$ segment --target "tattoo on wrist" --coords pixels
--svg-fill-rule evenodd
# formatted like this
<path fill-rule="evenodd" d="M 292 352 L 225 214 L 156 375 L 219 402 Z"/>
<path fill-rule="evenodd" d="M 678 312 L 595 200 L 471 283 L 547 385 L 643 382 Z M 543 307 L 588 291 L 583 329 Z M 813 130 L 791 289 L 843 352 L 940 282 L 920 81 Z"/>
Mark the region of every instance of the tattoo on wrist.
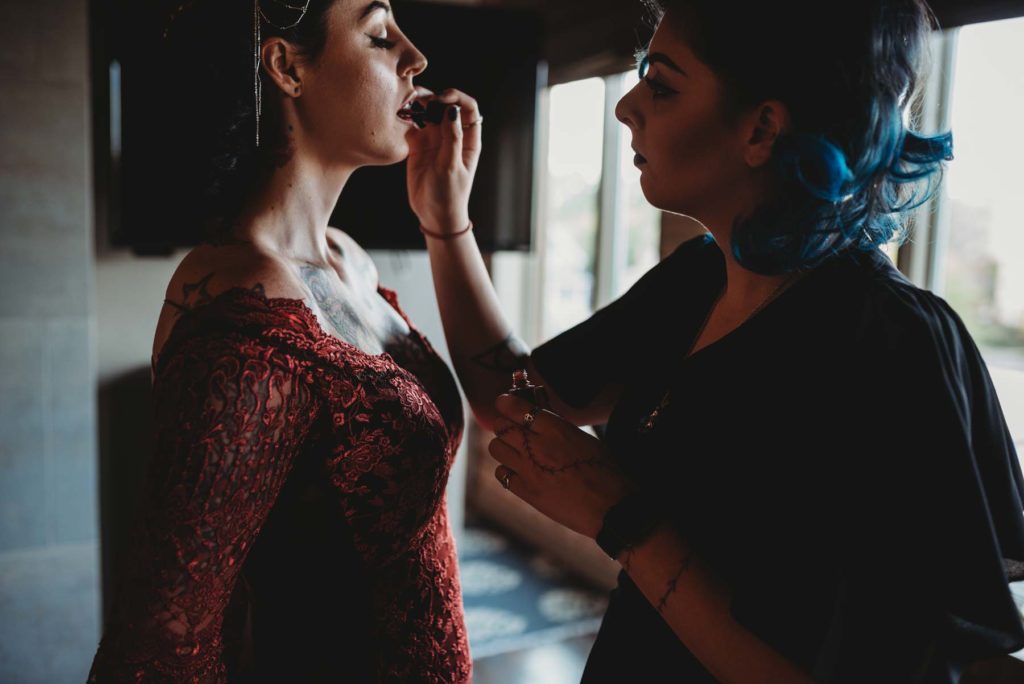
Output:
<path fill-rule="evenodd" d="M 486 369 L 498 372 L 510 373 L 523 367 L 529 355 L 529 351 L 526 345 L 514 334 L 510 334 L 500 342 L 478 354 L 471 357 L 471 360 Z"/>
<path fill-rule="evenodd" d="M 667 606 L 668 599 L 677 589 L 678 581 L 691 564 L 692 557 L 687 555 L 682 562 L 679 569 L 675 575 L 667 584 L 666 590 L 658 603 L 657 608 L 658 612 L 663 614 Z"/>

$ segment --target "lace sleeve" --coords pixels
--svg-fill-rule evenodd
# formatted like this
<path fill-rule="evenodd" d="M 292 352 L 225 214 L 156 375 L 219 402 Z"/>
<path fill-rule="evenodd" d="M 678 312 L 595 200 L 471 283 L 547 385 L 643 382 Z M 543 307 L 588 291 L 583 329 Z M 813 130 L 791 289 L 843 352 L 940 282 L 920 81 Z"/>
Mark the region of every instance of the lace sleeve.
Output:
<path fill-rule="evenodd" d="M 109 620 L 90 673 L 88 682 L 226 682 L 221 631 L 225 610 L 244 560 L 287 476 L 316 415 L 318 402 L 306 363 L 269 344 L 225 335 L 208 335 L 186 341 L 163 365 L 154 384 L 156 451 L 149 471 L 143 502 Z"/>

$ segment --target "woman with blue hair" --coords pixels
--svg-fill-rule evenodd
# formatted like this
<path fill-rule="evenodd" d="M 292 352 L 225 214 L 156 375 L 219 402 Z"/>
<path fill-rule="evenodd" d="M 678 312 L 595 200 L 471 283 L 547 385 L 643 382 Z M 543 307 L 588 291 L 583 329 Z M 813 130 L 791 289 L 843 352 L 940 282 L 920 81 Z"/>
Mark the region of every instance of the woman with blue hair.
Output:
<path fill-rule="evenodd" d="M 597 541 L 623 568 L 584 674 L 585 682 L 955 682 L 970 663 L 1024 647 L 1024 631 L 1007 583 L 1024 557 L 1021 469 L 984 361 L 960 319 L 944 300 L 904 279 L 878 247 L 904 237 L 903 215 L 929 198 L 953 149 L 950 134 L 927 137 L 910 130 L 910 110 L 932 15 L 922 0 L 736 2 L 721 0 L 671 0 L 654 6 L 658 28 L 639 60 L 639 83 L 617 103 L 616 116 L 630 129 L 645 198 L 660 210 L 697 217 L 709 232 L 681 245 L 618 300 L 531 352 L 510 333 L 471 235 L 467 199 L 480 149 L 480 132 L 453 125 L 411 133 L 410 192 L 428 242 L 447 339 L 460 379 L 478 419 L 498 433 L 490 448 L 503 486 L 551 518 Z M 504 391 L 517 367 L 548 389 L 546 410 Z M 474 100 L 453 90 L 438 97 L 477 119 Z M 602 440 L 576 426 L 608 424 Z"/>

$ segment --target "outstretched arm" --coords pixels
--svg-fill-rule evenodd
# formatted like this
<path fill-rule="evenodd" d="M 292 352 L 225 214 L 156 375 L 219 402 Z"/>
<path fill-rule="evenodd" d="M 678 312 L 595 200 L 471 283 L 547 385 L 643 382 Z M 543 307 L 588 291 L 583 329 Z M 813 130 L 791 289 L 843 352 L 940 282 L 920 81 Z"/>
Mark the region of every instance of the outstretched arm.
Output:
<path fill-rule="evenodd" d="M 461 108 L 455 119 L 445 118 L 440 125 L 409 131 L 410 155 L 408 166 L 408 183 L 411 203 L 425 229 L 448 239 L 428 236 L 427 241 L 436 293 L 449 350 L 458 376 L 476 417 L 487 427 L 492 428 L 497 417 L 493 404 L 496 397 L 510 387 L 512 370 L 526 368 L 533 384 L 547 384 L 530 359 L 530 350 L 515 334 L 503 312 L 478 248 L 471 232 L 453 235 L 469 225 L 468 200 L 481 149 L 481 123 L 470 124 L 481 120 L 476 100 L 456 90 L 441 92 L 438 100 Z M 564 402 L 551 387 L 547 387 L 553 410 L 577 425 L 605 423 L 618 392 L 609 389 L 580 409 Z M 421 96 L 431 96 L 430 90 L 420 89 Z"/>

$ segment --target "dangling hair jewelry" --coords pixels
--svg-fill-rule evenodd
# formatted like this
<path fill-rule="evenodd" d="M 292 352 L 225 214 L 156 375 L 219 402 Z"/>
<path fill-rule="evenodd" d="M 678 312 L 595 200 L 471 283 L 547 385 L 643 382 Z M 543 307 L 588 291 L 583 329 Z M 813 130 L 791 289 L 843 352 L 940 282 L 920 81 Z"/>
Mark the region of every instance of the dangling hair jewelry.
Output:
<path fill-rule="evenodd" d="M 284 0 L 268 0 L 280 7 L 290 11 L 299 13 L 297 19 L 290 24 L 280 25 L 270 20 L 263 11 L 260 4 L 261 0 L 253 0 L 254 59 L 254 88 L 256 131 L 256 148 L 260 146 L 260 123 L 262 103 L 262 87 L 260 75 L 262 38 L 261 33 L 261 20 L 265 22 L 279 30 L 286 30 L 296 27 L 302 20 L 308 11 L 310 0 L 306 0 L 301 6 L 290 4 Z M 178 16 L 195 5 L 200 0 L 184 0 L 170 13 L 162 35 L 166 39 L 171 28 Z"/>
<path fill-rule="evenodd" d="M 298 18 L 290 24 L 284 25 L 279 25 L 271 21 L 263 11 L 260 5 L 260 0 L 253 0 L 254 48 L 254 79 L 255 113 L 256 122 L 255 129 L 256 148 L 260 147 L 260 124 L 262 104 L 262 84 L 260 75 L 262 39 L 261 34 L 261 19 L 279 30 L 285 30 L 293 28 L 301 22 L 309 8 L 310 0 L 306 0 L 302 6 L 296 6 L 280 0 L 271 0 L 277 5 L 292 11 L 299 12 Z"/>

